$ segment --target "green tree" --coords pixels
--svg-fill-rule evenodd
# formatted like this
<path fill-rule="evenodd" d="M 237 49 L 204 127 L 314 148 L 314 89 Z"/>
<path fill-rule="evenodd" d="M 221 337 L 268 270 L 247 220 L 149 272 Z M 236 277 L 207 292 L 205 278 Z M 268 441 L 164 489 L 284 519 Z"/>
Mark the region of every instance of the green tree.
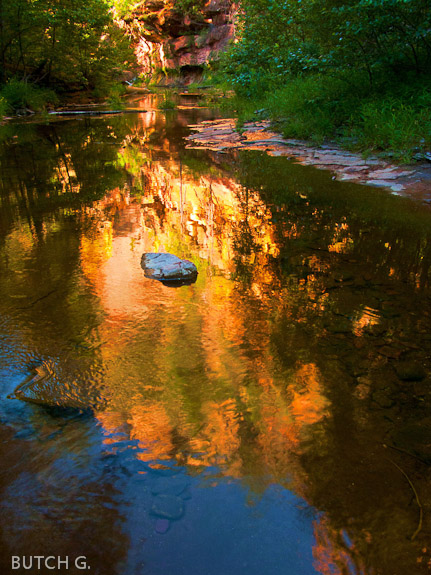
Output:
<path fill-rule="evenodd" d="M 269 90 L 274 84 L 292 77 L 307 75 L 311 73 L 332 73 L 365 71 L 371 86 L 380 78 L 402 78 L 411 74 L 420 75 L 427 74 L 431 68 L 431 4 L 426 0 L 243 0 L 239 31 L 239 42 L 233 45 L 224 62 L 224 70 L 238 91 L 250 95 Z"/>
<path fill-rule="evenodd" d="M 67 87 L 91 87 L 111 77 L 123 67 L 130 65 L 133 57 L 128 45 L 128 40 L 115 26 L 108 2 L 103 0 L 0 0 L 0 60 L 1 64 L 0 83 L 4 83 L 12 77 L 48 84 L 55 84 Z"/>

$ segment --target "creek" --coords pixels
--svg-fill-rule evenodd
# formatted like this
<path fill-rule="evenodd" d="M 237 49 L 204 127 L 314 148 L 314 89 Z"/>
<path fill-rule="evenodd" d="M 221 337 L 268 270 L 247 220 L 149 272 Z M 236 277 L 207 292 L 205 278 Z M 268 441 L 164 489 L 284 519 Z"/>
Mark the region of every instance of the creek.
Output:
<path fill-rule="evenodd" d="M 374 188 L 332 180 L 332 174 L 256 151 L 221 152 L 185 149 L 189 125 L 218 117 L 217 111 L 198 107 L 185 97 L 176 111 L 158 111 L 156 95 L 130 103 L 148 112 L 108 116 L 10 122 L 0 136 L 0 572 L 11 573 L 11 556 L 69 556 L 69 574 L 81 573 L 74 560 L 84 555 L 93 575 L 336 575 L 413 575 L 431 572 L 431 324 L 431 212 L 428 206 Z M 196 283 L 173 288 L 145 277 L 140 263 L 143 252 L 169 252 L 194 262 L 199 270 Z M 31 388 L 30 401 L 15 399 L 14 390 L 21 385 Z"/>

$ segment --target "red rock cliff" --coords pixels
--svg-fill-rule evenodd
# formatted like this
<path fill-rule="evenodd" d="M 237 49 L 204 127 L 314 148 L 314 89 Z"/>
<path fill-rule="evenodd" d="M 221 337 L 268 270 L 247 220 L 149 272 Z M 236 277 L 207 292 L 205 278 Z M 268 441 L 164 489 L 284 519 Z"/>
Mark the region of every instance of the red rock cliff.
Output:
<path fill-rule="evenodd" d="M 190 77 L 199 73 L 203 65 L 218 58 L 220 54 L 234 37 L 237 5 L 233 0 L 216 0 L 187 2 L 188 10 L 172 0 L 144 0 L 134 6 L 133 11 L 121 20 L 121 24 L 133 38 L 139 66 L 142 72 L 148 75 L 160 70 L 166 73 L 178 69 L 183 77 Z"/>

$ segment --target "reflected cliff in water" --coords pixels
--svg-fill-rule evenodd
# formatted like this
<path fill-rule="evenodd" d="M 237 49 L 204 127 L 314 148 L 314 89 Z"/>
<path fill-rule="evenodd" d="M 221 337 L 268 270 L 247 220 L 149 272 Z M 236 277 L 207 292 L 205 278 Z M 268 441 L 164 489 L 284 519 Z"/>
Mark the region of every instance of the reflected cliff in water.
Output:
<path fill-rule="evenodd" d="M 426 573 L 430 559 L 429 443 L 426 438 L 431 390 L 430 210 L 373 189 L 333 182 L 329 174 L 255 152 L 232 155 L 186 150 L 182 141 L 189 124 L 211 116 L 209 111 L 195 109 L 163 114 L 153 110 L 144 115 L 17 126 L 15 137 L 3 142 L 1 184 L 0 307 L 3 375 L 1 415 L 7 437 L 5 458 L 17 459 L 2 479 L 3 539 L 8 550 L 29 549 L 57 529 L 47 553 L 86 552 L 103 575 L 110 573 L 278 573 L 282 567 L 296 573 L 348 574 Z M 139 264 L 143 252 L 166 251 L 195 262 L 199 272 L 196 284 L 173 289 L 145 277 Z M 91 415 L 62 414 L 3 398 L 27 378 L 47 402 L 91 408 Z M 95 529 L 94 545 L 85 540 L 87 529 Z M 25 449 L 26 459 L 20 461 L 16 451 Z M 210 539 L 214 549 L 203 548 Z"/>

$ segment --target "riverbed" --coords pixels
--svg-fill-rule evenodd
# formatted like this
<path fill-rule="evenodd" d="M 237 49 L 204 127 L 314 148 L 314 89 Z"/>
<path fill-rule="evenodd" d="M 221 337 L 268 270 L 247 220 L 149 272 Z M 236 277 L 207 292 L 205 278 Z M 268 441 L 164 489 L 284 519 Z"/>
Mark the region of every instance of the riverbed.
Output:
<path fill-rule="evenodd" d="M 143 112 L 78 118 L 46 118 L 10 122 L 0 136 L 0 477 L 1 573 L 12 573 L 12 556 L 52 556 L 64 559 L 57 573 L 81 573 L 82 560 L 96 575 L 336 575 L 417 575 L 431 572 L 431 289 L 431 208 L 425 204 L 372 187 L 334 180 L 330 173 L 256 150 L 198 150 L 185 147 L 192 126 L 221 116 L 184 97 L 178 110 L 159 111 L 156 95 L 131 102 Z M 146 278 L 140 265 L 142 253 L 163 251 L 194 262 L 199 272 L 195 283 L 174 287 Z M 27 402 L 13 395 L 19 386 L 29 390 Z M 40 574 L 53 572 L 43 563 Z M 39 573 L 34 565 L 26 573 Z"/>

